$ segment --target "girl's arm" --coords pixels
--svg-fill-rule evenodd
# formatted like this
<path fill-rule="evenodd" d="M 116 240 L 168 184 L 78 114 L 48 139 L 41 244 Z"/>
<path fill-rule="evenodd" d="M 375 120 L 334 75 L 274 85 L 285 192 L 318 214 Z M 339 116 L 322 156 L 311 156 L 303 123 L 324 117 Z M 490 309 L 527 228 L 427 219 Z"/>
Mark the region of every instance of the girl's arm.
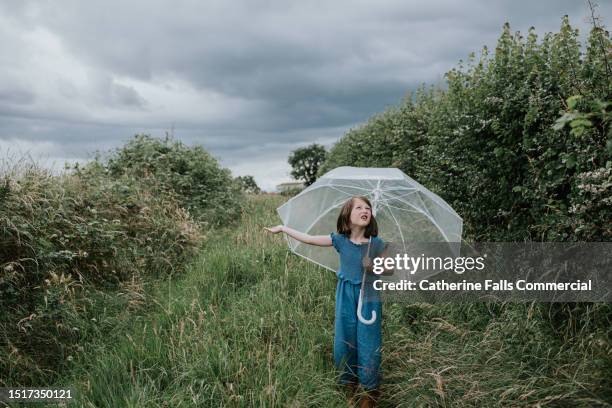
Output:
<path fill-rule="evenodd" d="M 326 235 L 314 236 L 309 234 L 303 233 L 289 227 L 281 225 L 279 225 L 271 228 L 265 228 L 266 230 L 275 234 L 279 232 L 283 232 L 295 239 L 304 243 L 313 245 L 322 246 L 332 246 L 332 240 L 330 236 Z"/>

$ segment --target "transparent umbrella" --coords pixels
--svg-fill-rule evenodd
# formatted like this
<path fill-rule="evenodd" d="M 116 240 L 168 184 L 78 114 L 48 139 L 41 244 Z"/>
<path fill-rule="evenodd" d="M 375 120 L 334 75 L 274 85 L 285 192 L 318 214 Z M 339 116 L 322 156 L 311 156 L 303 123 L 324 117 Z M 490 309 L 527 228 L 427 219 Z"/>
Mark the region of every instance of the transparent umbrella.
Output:
<path fill-rule="evenodd" d="M 372 204 L 372 212 L 378 222 L 379 236 L 386 242 L 393 242 L 397 251 L 408 251 L 411 243 L 418 242 L 461 242 L 462 228 L 462 219 L 442 198 L 430 191 L 397 168 L 369 168 L 344 166 L 334 169 L 320 177 L 317 181 L 278 208 L 277 211 L 284 225 L 312 235 L 327 235 L 336 230 L 336 222 L 341 207 L 352 196 L 361 195 L 367 197 Z M 339 258 L 333 249 L 305 244 L 285 235 L 292 252 L 335 272 L 339 267 Z"/>

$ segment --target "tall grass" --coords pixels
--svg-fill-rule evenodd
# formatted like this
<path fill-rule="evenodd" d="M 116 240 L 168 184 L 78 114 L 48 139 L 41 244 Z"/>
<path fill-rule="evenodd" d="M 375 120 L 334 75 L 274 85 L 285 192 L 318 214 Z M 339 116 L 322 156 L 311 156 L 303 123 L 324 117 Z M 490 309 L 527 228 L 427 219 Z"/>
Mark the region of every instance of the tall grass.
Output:
<path fill-rule="evenodd" d="M 273 222 L 273 209 L 284 201 L 282 197 L 252 196 L 247 210 L 247 220 L 236 230 L 222 229 L 214 233 L 215 237 L 206 243 L 201 256 L 192 266 L 183 280 L 167 280 L 158 287 L 156 310 L 150 315 L 133 321 L 130 328 L 114 342 L 92 340 L 90 347 L 75 364 L 71 377 L 62 379 L 60 383 L 77 385 L 80 391 L 79 405 L 90 406 L 254 406 L 319 405 L 343 406 L 341 395 L 335 388 L 331 354 L 333 313 L 334 275 L 288 254 L 282 242 L 265 235 L 262 227 Z"/>
<path fill-rule="evenodd" d="M 145 280 L 180 272 L 187 261 L 197 253 L 203 235 L 201 229 L 173 197 L 155 194 L 138 180 L 126 176 L 112 179 L 99 172 L 76 174 L 64 173 L 57 175 L 23 159 L 5 165 L 0 176 L 2 187 L 0 194 L 0 340 L 0 386 L 31 386 L 52 381 L 65 367 L 67 361 L 80 351 L 90 329 L 89 311 L 95 307 L 122 308 L 129 311 L 143 304 Z M 117 300 L 104 301 L 110 297 Z"/>
<path fill-rule="evenodd" d="M 117 320 L 118 328 L 111 339 L 94 338 L 74 362 L 71 373 L 58 381 L 57 385 L 71 385 L 77 388 L 75 405 L 88 407 L 273 406 L 346 406 L 346 398 L 336 386 L 332 355 L 335 275 L 289 253 L 283 238 L 265 234 L 261 227 L 278 222 L 273 210 L 287 199 L 281 196 L 250 196 L 240 227 L 215 231 L 183 278 L 162 280 L 151 295 L 155 305 L 148 313 L 123 316 Z M 465 305 L 445 304 L 384 304 L 384 332 L 382 406 L 439 406 L 443 407 L 506 406 L 606 407 L 612 400 L 610 378 L 611 366 L 609 330 L 599 329 L 565 338 L 558 336 L 542 316 L 545 309 L 532 304 L 478 304 Z M 98 319 L 104 319 L 102 309 L 94 309 Z"/>

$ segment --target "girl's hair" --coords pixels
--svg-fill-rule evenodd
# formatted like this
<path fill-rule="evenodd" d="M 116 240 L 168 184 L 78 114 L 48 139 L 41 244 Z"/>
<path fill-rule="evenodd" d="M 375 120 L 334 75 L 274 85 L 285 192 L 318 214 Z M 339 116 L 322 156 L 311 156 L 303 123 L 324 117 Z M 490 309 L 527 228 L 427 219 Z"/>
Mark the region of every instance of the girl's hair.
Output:
<path fill-rule="evenodd" d="M 350 235 L 351 232 L 350 227 L 350 217 L 352 210 L 354 206 L 354 200 L 359 199 L 363 201 L 371 208 L 373 208 L 368 198 L 364 196 L 354 196 L 347 200 L 341 210 L 337 220 L 337 233 L 351 236 Z M 370 219 L 370 223 L 366 226 L 364 234 L 365 238 L 369 238 L 370 236 L 375 237 L 378 235 L 378 228 L 376 220 L 373 214 L 372 214 Z"/>

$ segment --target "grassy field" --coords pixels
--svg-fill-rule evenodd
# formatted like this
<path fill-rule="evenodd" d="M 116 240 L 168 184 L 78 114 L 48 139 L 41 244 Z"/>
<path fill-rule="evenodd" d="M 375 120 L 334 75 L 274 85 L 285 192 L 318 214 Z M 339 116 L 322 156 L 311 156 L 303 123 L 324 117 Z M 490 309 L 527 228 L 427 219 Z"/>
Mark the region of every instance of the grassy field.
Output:
<path fill-rule="evenodd" d="M 201 253 L 184 276 L 156 283 L 146 291 L 146 298 L 137 300 L 151 306 L 113 317 L 104 309 L 96 310 L 96 321 L 117 326 L 102 337 L 93 337 L 80 355 L 75 357 L 70 370 L 56 385 L 73 386 L 76 392 L 75 406 L 91 407 L 292 406 L 347 407 L 346 398 L 336 386 L 332 355 L 335 275 L 290 253 L 282 236 L 266 234 L 262 227 L 279 223 L 274 211 L 286 198 L 272 195 L 251 196 L 239 229 L 216 231 L 203 245 Z M 542 315 L 544 309 L 528 305 L 479 303 L 470 305 L 384 304 L 384 332 L 382 406 L 428 407 L 523 406 L 578 407 L 611 406 L 612 395 L 610 339 L 597 333 L 570 339 L 554 335 Z"/>

